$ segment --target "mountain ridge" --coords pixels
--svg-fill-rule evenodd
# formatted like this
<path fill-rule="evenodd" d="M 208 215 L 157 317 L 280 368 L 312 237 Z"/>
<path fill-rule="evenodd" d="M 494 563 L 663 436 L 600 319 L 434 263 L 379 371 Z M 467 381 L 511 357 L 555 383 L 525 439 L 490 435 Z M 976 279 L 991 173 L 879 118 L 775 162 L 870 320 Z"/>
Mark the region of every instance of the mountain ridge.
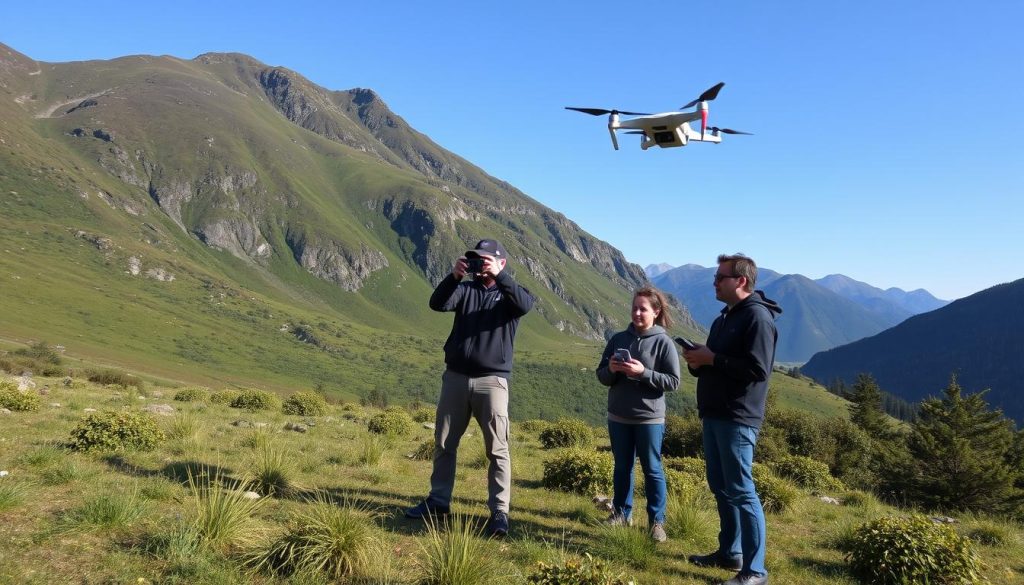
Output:
<path fill-rule="evenodd" d="M 986 400 L 1019 423 L 1024 421 L 1024 398 L 1019 390 L 1024 368 L 1019 356 L 1024 347 L 1024 312 L 1012 309 L 1024 303 L 1024 278 L 975 293 L 933 311 L 913 316 L 896 326 L 869 337 L 816 354 L 802 367 L 802 372 L 819 380 L 835 381 L 836 377 L 850 383 L 861 372 L 871 373 L 883 389 L 909 401 L 916 402 L 926 397 L 939 395 L 954 373 L 965 392 L 975 392 L 990 388 Z"/>
<path fill-rule="evenodd" d="M 777 359 L 783 362 L 804 362 L 816 352 L 843 344 L 874 334 L 900 322 L 915 313 L 910 309 L 941 303 L 926 291 L 910 300 L 911 293 L 900 291 L 890 293 L 843 275 L 832 275 L 814 280 L 799 274 L 787 275 L 760 266 L 756 286 L 782 305 L 783 313 L 778 319 L 779 339 Z M 724 306 L 714 298 L 713 277 L 716 268 L 690 263 L 651 277 L 654 283 L 675 295 L 688 306 L 696 321 L 708 328 Z"/>
<path fill-rule="evenodd" d="M 648 281 L 641 268 L 564 216 L 439 146 L 409 126 L 372 90 L 327 91 L 287 68 L 267 66 L 239 53 L 206 53 L 192 60 L 145 56 L 67 63 L 40 63 L 0 45 L 0 216 L 0 269 L 10 276 L 0 306 L 6 316 L 0 335 L 58 340 L 78 352 L 167 375 L 278 385 L 294 376 L 357 396 L 384 384 L 410 396 L 432 391 L 441 343 L 451 318 L 433 313 L 425 306 L 434 283 L 450 271 L 453 260 L 482 236 L 501 239 L 511 254 L 510 272 L 539 297 L 535 312 L 524 321 L 519 340 L 525 365 L 520 385 L 543 391 L 543 376 L 573 371 L 572 392 L 588 392 L 581 367 L 596 364 L 595 350 L 607 333 L 626 326 L 630 291 Z M 699 329 L 682 306 L 676 306 L 680 333 L 694 335 Z M 361 376 L 339 357 L 364 360 L 376 376 Z"/>

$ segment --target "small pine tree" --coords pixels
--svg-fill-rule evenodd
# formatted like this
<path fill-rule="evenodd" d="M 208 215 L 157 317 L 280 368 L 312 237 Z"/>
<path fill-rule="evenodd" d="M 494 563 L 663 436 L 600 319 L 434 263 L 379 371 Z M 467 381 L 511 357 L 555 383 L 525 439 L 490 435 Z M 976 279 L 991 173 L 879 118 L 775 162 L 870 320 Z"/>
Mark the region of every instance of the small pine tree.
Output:
<path fill-rule="evenodd" d="M 907 497 L 927 507 L 956 510 L 1004 510 L 1016 495 L 1013 488 L 1014 474 L 1010 464 L 1014 453 L 1015 430 L 1013 422 L 1004 417 L 1000 409 L 991 410 L 984 399 L 985 391 L 963 397 L 961 388 L 953 374 L 942 398 L 931 398 L 922 402 L 918 419 L 912 424 L 912 432 L 907 443 L 914 465 L 913 472 L 907 479 Z"/>
<path fill-rule="evenodd" d="M 872 376 L 866 373 L 860 373 L 847 398 L 853 403 L 849 407 L 851 421 L 873 437 L 882 438 L 890 435 L 890 428 L 882 408 L 882 392 Z"/>

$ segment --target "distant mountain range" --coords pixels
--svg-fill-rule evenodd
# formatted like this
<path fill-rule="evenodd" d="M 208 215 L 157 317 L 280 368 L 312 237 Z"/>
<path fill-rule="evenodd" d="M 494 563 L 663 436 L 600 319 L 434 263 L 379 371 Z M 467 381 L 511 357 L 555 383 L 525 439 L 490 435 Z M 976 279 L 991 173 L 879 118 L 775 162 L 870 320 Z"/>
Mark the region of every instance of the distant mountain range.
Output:
<path fill-rule="evenodd" d="M 989 403 L 1002 408 L 1005 414 L 1020 423 L 1024 422 L 1024 312 L 1024 278 L 1007 284 L 996 286 L 955 301 L 933 311 L 911 317 L 894 327 L 871 337 L 816 354 L 802 367 L 802 372 L 818 380 L 830 382 L 838 378 L 850 384 L 860 372 L 871 373 L 883 389 L 909 401 L 918 401 L 928 396 L 938 396 L 947 385 L 951 374 L 955 373 L 961 386 L 968 392 L 992 389 L 985 397 Z"/>
<path fill-rule="evenodd" d="M 765 268 L 759 268 L 757 287 L 783 307 L 783 313 L 778 320 L 779 340 L 776 360 L 783 362 L 804 362 L 816 353 L 878 333 L 913 315 L 945 305 L 946 301 L 940 300 L 920 289 L 908 293 L 896 288 L 883 290 L 838 274 L 815 280 L 799 275 L 784 275 Z M 674 295 L 687 306 L 698 323 L 708 328 L 724 305 L 714 297 L 713 276 L 717 268 L 690 264 L 665 270 L 668 265 L 650 265 L 646 270 L 653 284 Z"/>

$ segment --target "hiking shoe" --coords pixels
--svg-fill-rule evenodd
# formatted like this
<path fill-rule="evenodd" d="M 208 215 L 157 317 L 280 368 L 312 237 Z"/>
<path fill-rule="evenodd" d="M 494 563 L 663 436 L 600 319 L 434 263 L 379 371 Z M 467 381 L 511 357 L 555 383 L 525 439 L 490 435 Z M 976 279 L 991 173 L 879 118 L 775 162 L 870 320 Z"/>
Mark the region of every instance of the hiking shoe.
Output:
<path fill-rule="evenodd" d="M 450 512 L 450 507 L 431 504 L 426 499 L 415 506 L 406 510 L 404 514 L 406 518 L 415 519 L 424 519 L 429 516 L 440 517 L 447 516 Z"/>
<path fill-rule="evenodd" d="M 487 526 L 487 534 L 491 537 L 498 538 L 502 538 L 507 535 L 509 528 L 509 519 L 507 513 L 499 510 L 494 512 Z"/>
<path fill-rule="evenodd" d="M 627 517 L 621 513 L 613 513 L 606 519 L 605 524 L 613 527 L 632 526 L 632 519 Z"/>
<path fill-rule="evenodd" d="M 720 553 L 720 551 L 715 552 L 707 555 L 692 555 L 688 557 L 689 562 L 695 565 L 703 567 L 714 567 L 729 570 L 734 570 L 739 571 L 742 567 L 742 558 L 728 556 Z"/>
<path fill-rule="evenodd" d="M 652 525 L 650 529 L 650 533 L 652 540 L 658 543 L 662 543 L 667 541 L 668 537 L 666 532 L 664 529 L 663 523 L 657 522 Z"/>
<path fill-rule="evenodd" d="M 768 585 L 768 576 L 751 573 L 739 573 L 731 579 L 721 583 L 721 585 Z"/>

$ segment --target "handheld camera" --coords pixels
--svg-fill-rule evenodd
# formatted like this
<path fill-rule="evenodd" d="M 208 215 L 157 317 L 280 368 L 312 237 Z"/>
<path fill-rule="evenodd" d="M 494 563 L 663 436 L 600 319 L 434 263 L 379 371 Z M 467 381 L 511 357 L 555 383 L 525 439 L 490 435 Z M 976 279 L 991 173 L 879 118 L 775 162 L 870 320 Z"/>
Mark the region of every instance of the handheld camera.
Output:
<path fill-rule="evenodd" d="M 484 258 L 474 257 L 476 258 L 467 258 L 465 262 L 467 266 L 467 272 L 473 274 L 479 274 L 483 272 L 484 268 Z"/>

